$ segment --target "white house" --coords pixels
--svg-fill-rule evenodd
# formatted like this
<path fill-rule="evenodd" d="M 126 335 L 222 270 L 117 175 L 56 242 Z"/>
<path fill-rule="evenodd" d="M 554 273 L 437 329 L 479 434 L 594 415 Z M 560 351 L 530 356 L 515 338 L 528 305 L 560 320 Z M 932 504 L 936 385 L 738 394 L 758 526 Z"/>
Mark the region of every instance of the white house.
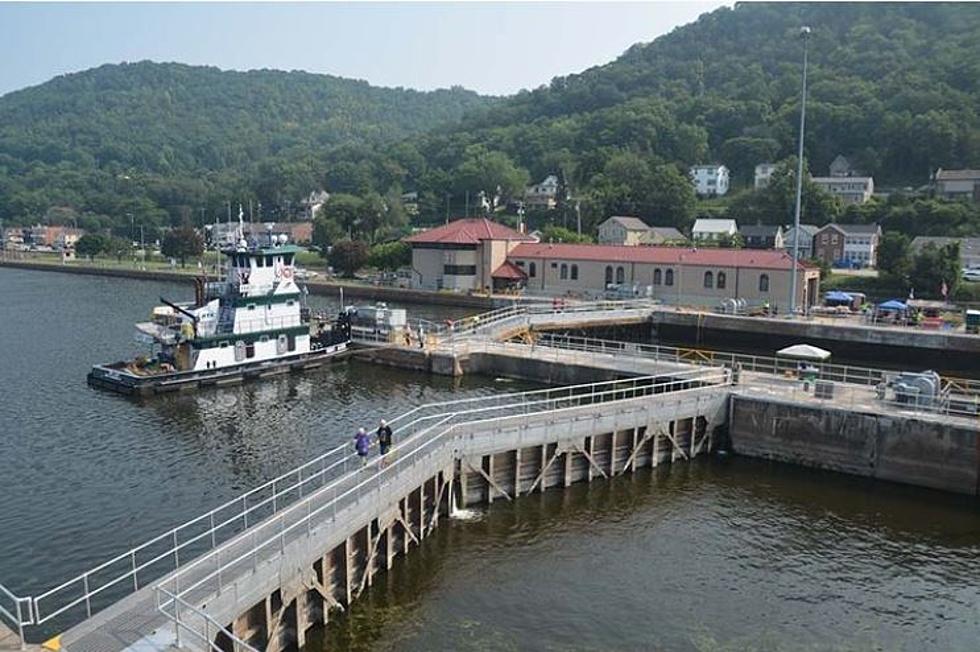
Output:
<path fill-rule="evenodd" d="M 980 170 L 963 169 L 959 170 L 944 170 L 940 168 L 936 173 L 934 178 L 937 195 L 947 199 L 965 199 L 980 203 Z"/>
<path fill-rule="evenodd" d="M 832 195 L 840 198 L 845 205 L 865 203 L 870 200 L 874 192 L 874 182 L 872 177 L 844 176 L 832 176 L 828 177 L 812 177 L 813 183 Z"/>
<path fill-rule="evenodd" d="M 729 188 L 729 171 L 727 167 L 723 165 L 710 164 L 712 165 L 698 165 L 690 167 L 690 176 L 695 186 L 695 190 L 698 195 L 708 197 L 725 195 Z"/>
<path fill-rule="evenodd" d="M 302 209 L 301 219 L 311 220 L 315 218 L 317 213 L 322 206 L 330 197 L 329 193 L 321 189 L 310 193 L 307 197 L 300 201 L 300 205 Z"/>
<path fill-rule="evenodd" d="M 735 220 L 731 219 L 708 219 L 702 218 L 696 220 L 692 229 L 692 240 L 696 241 L 713 241 L 718 240 L 724 237 L 733 237 L 738 233 L 738 228 Z"/>
<path fill-rule="evenodd" d="M 557 201 L 559 182 L 557 175 L 548 175 L 546 178 L 536 185 L 529 186 L 526 190 L 524 199 L 526 208 L 533 210 L 551 210 L 557 207 Z"/>
<path fill-rule="evenodd" d="M 754 188 L 758 190 L 766 187 L 769 185 L 771 177 L 776 168 L 776 164 L 772 163 L 760 163 L 755 167 L 754 184 Z"/>

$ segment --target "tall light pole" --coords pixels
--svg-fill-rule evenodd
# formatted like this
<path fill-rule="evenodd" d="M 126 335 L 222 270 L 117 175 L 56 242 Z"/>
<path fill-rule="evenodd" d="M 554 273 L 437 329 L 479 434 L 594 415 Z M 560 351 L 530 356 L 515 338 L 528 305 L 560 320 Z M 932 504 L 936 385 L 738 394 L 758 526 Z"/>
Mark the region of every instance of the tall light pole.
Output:
<path fill-rule="evenodd" d="M 801 204 L 802 194 L 803 154 L 805 123 L 806 91 L 807 87 L 808 39 L 812 30 L 807 26 L 802 26 L 799 32 L 803 42 L 803 63 L 800 124 L 798 148 L 797 184 L 794 217 L 794 231 L 790 299 L 789 303 L 791 316 L 795 316 L 796 312 L 797 283 L 799 252 Z"/>

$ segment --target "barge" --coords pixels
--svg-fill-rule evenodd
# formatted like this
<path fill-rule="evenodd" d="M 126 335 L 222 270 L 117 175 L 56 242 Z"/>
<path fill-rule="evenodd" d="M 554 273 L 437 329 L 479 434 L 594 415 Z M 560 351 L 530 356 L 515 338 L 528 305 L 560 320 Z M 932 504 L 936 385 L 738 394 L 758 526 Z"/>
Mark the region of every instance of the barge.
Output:
<path fill-rule="evenodd" d="M 285 236 L 269 234 L 264 243 L 244 239 L 241 217 L 237 245 L 224 251 L 229 263 L 224 280 L 209 282 L 203 278 L 195 279 L 195 299 L 193 303 L 178 304 L 161 297 L 162 305 L 153 309 L 150 321 L 136 324 L 136 340 L 151 346 L 151 354 L 130 360 L 94 366 L 88 376 L 89 385 L 129 395 L 145 396 L 165 392 L 235 384 L 251 379 L 315 368 L 347 352 L 351 337 L 351 316 L 343 312 L 333 320 L 306 307 L 306 293 L 296 284 L 294 262 L 298 247 L 288 244 Z"/>

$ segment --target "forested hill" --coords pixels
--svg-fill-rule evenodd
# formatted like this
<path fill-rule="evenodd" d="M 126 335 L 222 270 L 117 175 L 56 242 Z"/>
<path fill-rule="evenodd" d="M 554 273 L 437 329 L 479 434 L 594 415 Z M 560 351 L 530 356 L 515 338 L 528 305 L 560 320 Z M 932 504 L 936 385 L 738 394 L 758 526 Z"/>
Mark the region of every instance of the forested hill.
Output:
<path fill-rule="evenodd" d="M 258 174 L 259 163 L 280 157 L 287 163 L 340 144 L 385 142 L 458 121 L 466 111 L 493 101 L 461 88 L 430 92 L 374 87 L 365 82 L 317 74 L 265 70 L 240 72 L 170 63 L 141 62 L 132 64 L 110 65 L 58 77 L 46 83 L 0 96 L 0 217 L 15 218 L 24 213 L 42 213 L 51 203 L 108 214 L 119 208 L 106 194 L 114 192 L 116 179 L 137 177 L 140 187 L 126 192 L 147 195 L 145 185 L 167 179 L 176 185 L 160 192 L 187 196 L 182 203 L 201 205 L 203 194 L 238 197 Z M 298 188 L 281 187 L 282 196 L 295 198 L 323 183 L 316 178 L 286 178 Z M 149 197 L 160 206 L 168 200 L 164 197 Z"/>
<path fill-rule="evenodd" d="M 813 171 L 823 171 L 839 152 L 884 183 L 923 183 L 931 169 L 980 163 L 980 4 L 819 3 L 801 4 L 742 3 L 733 9 L 721 8 L 648 44 L 636 45 L 613 63 L 551 81 L 550 85 L 518 95 L 460 126 L 461 133 L 486 127 L 496 127 L 499 141 L 556 141 L 576 152 L 598 146 L 626 147 L 685 164 L 703 160 L 720 160 L 745 180 L 757 162 L 792 154 L 798 127 L 801 54 L 799 26 L 811 25 L 807 152 Z M 519 161 L 541 174 L 531 151 Z"/>

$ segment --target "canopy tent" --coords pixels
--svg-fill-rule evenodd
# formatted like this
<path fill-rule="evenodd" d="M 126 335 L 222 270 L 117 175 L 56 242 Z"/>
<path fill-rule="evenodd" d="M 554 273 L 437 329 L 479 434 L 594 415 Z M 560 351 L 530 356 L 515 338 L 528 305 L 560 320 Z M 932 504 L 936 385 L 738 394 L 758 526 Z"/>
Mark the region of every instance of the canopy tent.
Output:
<path fill-rule="evenodd" d="M 878 305 L 878 310 L 891 311 L 903 311 L 907 310 L 907 305 L 899 300 L 894 299 L 892 300 L 886 301 Z"/>
<path fill-rule="evenodd" d="M 829 291 L 825 293 L 825 300 L 829 301 L 840 302 L 851 302 L 853 299 L 853 295 L 840 291 L 833 290 L 835 291 Z"/>
<path fill-rule="evenodd" d="M 776 352 L 777 356 L 802 360 L 825 361 L 831 356 L 831 352 L 809 344 L 798 344 L 787 347 Z"/>

